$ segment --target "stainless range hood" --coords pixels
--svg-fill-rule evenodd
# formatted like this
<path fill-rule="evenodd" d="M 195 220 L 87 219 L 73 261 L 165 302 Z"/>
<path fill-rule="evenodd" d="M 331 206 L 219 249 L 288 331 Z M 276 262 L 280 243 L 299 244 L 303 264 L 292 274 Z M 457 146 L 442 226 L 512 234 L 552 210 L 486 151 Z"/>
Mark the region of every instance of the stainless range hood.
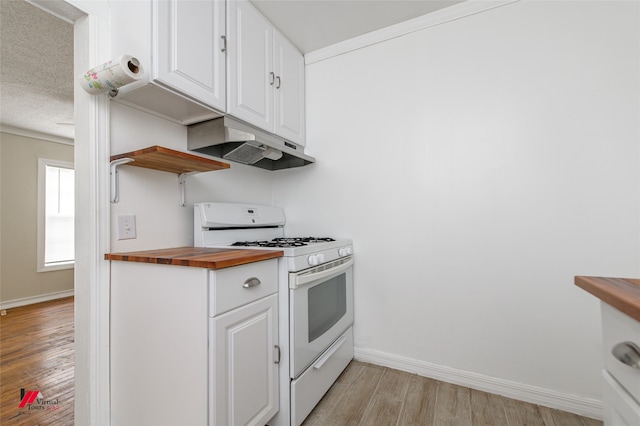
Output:
<path fill-rule="evenodd" d="M 271 134 L 261 130 L 228 116 L 215 119 L 188 126 L 188 149 L 221 158 L 270 170 L 277 170 L 303 166 L 315 162 L 314 158 L 303 153 L 303 148 Z"/>

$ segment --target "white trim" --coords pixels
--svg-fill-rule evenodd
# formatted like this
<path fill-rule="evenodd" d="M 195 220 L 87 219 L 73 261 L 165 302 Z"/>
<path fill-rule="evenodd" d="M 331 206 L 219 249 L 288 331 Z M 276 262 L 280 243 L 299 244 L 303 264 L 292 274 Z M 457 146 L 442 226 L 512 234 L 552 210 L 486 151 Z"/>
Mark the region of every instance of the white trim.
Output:
<path fill-rule="evenodd" d="M 359 49 L 408 34 L 455 20 L 503 6 L 521 0 L 469 0 L 434 12 L 374 31 L 305 54 L 305 66 Z"/>
<path fill-rule="evenodd" d="M 450 383 L 527 402 L 557 409 L 596 419 L 603 420 L 603 403 L 599 400 L 566 393 L 489 376 L 473 372 L 466 371 L 369 349 L 355 348 L 355 359 L 361 361 L 392 368 Z"/>
<path fill-rule="evenodd" d="M 73 145 L 75 140 L 71 139 L 62 137 L 30 130 L 20 128 L 12 126 L 0 125 L 0 132 L 29 138 L 42 140 L 50 142 L 58 143 L 68 145 Z"/>
<path fill-rule="evenodd" d="M 0 304 L 0 310 L 4 310 L 43 302 L 74 296 L 74 290 L 68 290 L 64 291 L 35 296 L 18 299 L 2 302 Z"/>
<path fill-rule="evenodd" d="M 74 276 L 75 316 L 75 403 L 74 416 L 76 424 L 91 426 L 110 424 L 109 314 L 110 297 L 109 292 L 109 262 L 104 260 L 104 254 L 109 251 L 109 217 L 110 213 L 109 192 L 109 96 L 90 96 L 76 84 L 74 90 L 74 112 L 75 132 L 74 157 L 76 176 L 76 260 Z M 109 0 L 29 0 L 46 11 L 74 24 L 74 74 L 79 75 L 94 66 L 110 59 Z"/>

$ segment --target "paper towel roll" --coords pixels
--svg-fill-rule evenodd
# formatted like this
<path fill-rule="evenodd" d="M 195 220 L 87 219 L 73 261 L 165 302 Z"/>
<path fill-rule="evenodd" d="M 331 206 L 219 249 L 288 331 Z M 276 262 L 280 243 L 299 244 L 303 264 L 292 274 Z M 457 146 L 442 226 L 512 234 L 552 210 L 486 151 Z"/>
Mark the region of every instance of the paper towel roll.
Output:
<path fill-rule="evenodd" d="M 122 55 L 121 57 L 109 61 L 103 64 L 88 70 L 85 74 L 78 78 L 79 83 L 84 90 L 90 94 L 99 94 L 111 91 L 117 91 L 118 88 L 142 78 L 143 74 L 143 69 L 138 60 L 130 55 Z"/>

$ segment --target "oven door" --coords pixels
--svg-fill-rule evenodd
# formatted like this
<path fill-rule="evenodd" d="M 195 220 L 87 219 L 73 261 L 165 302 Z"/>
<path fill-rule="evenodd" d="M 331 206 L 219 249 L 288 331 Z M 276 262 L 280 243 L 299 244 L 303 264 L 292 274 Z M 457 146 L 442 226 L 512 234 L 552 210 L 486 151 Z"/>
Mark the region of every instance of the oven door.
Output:
<path fill-rule="evenodd" d="M 290 299 L 290 339 L 290 378 L 296 378 L 353 323 L 353 258 L 349 256 L 338 260 L 296 273 L 289 273 Z"/>

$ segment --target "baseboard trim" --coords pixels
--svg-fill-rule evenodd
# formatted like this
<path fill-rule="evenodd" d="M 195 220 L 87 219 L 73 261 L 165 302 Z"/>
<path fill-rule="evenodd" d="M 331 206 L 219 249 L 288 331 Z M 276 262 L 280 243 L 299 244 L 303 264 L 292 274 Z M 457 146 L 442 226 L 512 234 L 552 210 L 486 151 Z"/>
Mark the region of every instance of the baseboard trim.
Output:
<path fill-rule="evenodd" d="M 4 310 L 27 305 L 44 302 L 57 299 L 73 296 L 74 294 L 74 289 L 65 291 L 30 297 L 18 299 L 13 300 L 4 302 L 0 302 L 0 309 Z"/>
<path fill-rule="evenodd" d="M 450 383 L 531 403 L 573 413 L 583 416 L 603 420 L 603 405 L 601 400 L 583 397 L 493 377 L 477 373 L 452 368 L 365 348 L 355 348 L 355 360 L 392 368 Z"/>

